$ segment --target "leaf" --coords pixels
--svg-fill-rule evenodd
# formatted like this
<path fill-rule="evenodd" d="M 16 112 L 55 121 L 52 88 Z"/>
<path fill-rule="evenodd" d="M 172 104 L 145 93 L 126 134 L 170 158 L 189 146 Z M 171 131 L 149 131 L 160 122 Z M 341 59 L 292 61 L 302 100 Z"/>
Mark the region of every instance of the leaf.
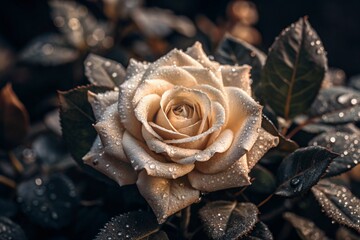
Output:
<path fill-rule="evenodd" d="M 57 34 L 47 34 L 36 38 L 27 45 L 21 52 L 19 57 L 21 61 L 34 64 L 39 64 L 44 66 L 53 65 L 57 65 L 64 64 L 75 61 L 79 56 L 79 52 L 75 49 L 68 45 L 66 41 L 61 35 Z"/>
<path fill-rule="evenodd" d="M 164 231 L 158 231 L 158 232 L 151 234 L 151 235 L 141 239 L 142 240 L 169 240 L 169 239 L 167 235 Z"/>
<path fill-rule="evenodd" d="M 279 185 L 275 193 L 277 195 L 288 197 L 293 197 L 301 194 L 306 192 L 314 185 L 315 185 L 324 174 L 330 163 L 332 159 L 333 159 L 339 155 L 333 153 L 322 147 L 316 146 L 312 146 L 310 147 L 302 148 L 297 150 L 284 158 L 278 169 L 277 176 Z"/>
<path fill-rule="evenodd" d="M 262 128 L 263 128 L 268 132 L 273 135 L 279 137 L 279 143 L 277 147 L 275 148 L 279 148 L 277 149 L 288 152 L 292 152 L 299 148 L 299 145 L 294 141 L 285 137 L 279 132 L 271 121 L 267 116 L 263 115 L 262 116 Z"/>
<path fill-rule="evenodd" d="M 0 148 L 10 149 L 16 146 L 22 142 L 26 135 L 28 131 L 29 127 L 29 117 L 27 112 L 24 106 L 20 101 L 14 92 L 10 83 L 9 83 L 0 90 Z"/>
<path fill-rule="evenodd" d="M 91 106 L 87 99 L 88 90 L 95 93 L 101 93 L 110 90 L 109 88 L 89 85 L 76 88 L 66 92 L 59 92 L 60 112 L 60 117 L 63 137 L 70 152 L 81 168 L 96 178 L 109 182 L 109 178 L 105 176 L 91 167 L 83 163 L 82 157 L 89 151 L 95 139 L 97 134 L 92 124 L 96 123 Z"/>
<path fill-rule="evenodd" d="M 343 227 L 341 227 L 337 230 L 336 235 L 336 240 L 356 240 L 360 239 L 360 234 L 357 234 L 351 231 L 350 230 L 350 229 Z"/>
<path fill-rule="evenodd" d="M 70 1 L 50 0 L 51 13 L 54 23 L 64 35 L 68 41 L 70 43 L 79 50 L 83 51 L 89 48 L 96 50 L 102 50 L 112 48 L 114 40 L 112 36 L 113 32 L 113 28 L 109 23 L 97 21 L 86 7 L 75 2 Z"/>
<path fill-rule="evenodd" d="M 258 221 L 258 209 L 254 204 L 250 203 L 242 203 L 223 201 L 215 201 L 207 204 L 199 210 L 200 217 L 204 224 L 205 230 L 209 237 L 213 239 L 236 239 L 242 237 L 253 229 L 255 225 Z"/>
<path fill-rule="evenodd" d="M 124 80 L 126 72 L 122 65 L 112 60 L 101 57 L 94 54 L 89 54 L 85 61 L 85 74 L 91 83 L 96 86 L 102 86 L 111 88 L 118 87 Z"/>
<path fill-rule="evenodd" d="M 8 200 L 9 199 L 0 198 L 0 210 L 1 216 L 8 217 L 14 217 L 16 214 L 18 210 L 18 208 L 14 201 Z"/>
<path fill-rule="evenodd" d="M 8 239 L 25 240 L 27 239 L 25 234 L 19 225 L 18 225 L 9 219 L 5 217 L 1 217 L 0 215 L 0 239 Z"/>
<path fill-rule="evenodd" d="M 142 33 L 149 37 L 156 37 L 161 38 L 169 35 L 172 31 L 176 31 L 183 35 L 187 37 L 193 37 L 196 33 L 196 29 L 194 25 L 191 20 L 184 16 L 179 16 L 175 15 L 172 11 L 164 9 L 156 8 L 136 8 L 132 10 L 131 16 L 136 24 L 140 29 Z"/>
<path fill-rule="evenodd" d="M 120 215 L 112 218 L 104 227 L 97 236 L 94 240 L 122 239 L 141 239 L 146 237 L 159 230 L 159 226 L 154 215 L 149 212 L 138 211 L 136 212 L 131 212 Z"/>
<path fill-rule="evenodd" d="M 78 199 L 73 182 L 66 176 L 62 174 L 55 174 L 48 177 L 39 177 L 21 183 L 17 189 L 17 199 L 24 214 L 33 222 L 47 228 L 58 229 L 68 225 L 72 222 L 73 215 L 78 203 Z"/>
<path fill-rule="evenodd" d="M 264 99 L 278 115 L 286 119 L 290 119 L 301 113 L 307 111 L 313 102 L 321 86 L 327 67 L 327 58 L 322 44 L 316 32 L 313 30 L 306 17 L 304 17 L 284 30 L 275 41 L 271 47 L 261 75 L 261 88 Z"/>
<path fill-rule="evenodd" d="M 291 224 L 296 230 L 301 239 L 306 240 L 318 240 L 320 239 L 325 240 L 329 240 L 329 239 L 322 230 L 317 227 L 313 222 L 302 217 L 298 216 L 293 213 L 287 212 L 283 214 L 284 218 L 291 223 Z"/>
<path fill-rule="evenodd" d="M 321 90 L 319 94 L 309 110 L 309 116 L 312 118 L 318 118 L 321 122 L 334 124 L 347 123 L 360 120 L 360 92 L 350 88 L 342 87 L 332 87 L 334 88 L 325 89 Z"/>
<path fill-rule="evenodd" d="M 352 77 L 349 80 L 348 86 L 356 90 L 360 91 L 360 75 L 356 75 Z"/>
<path fill-rule="evenodd" d="M 253 230 L 246 236 L 240 239 L 245 240 L 273 240 L 273 236 L 271 232 L 267 226 L 262 222 L 257 222 Z"/>
<path fill-rule="evenodd" d="M 223 38 L 215 52 L 214 56 L 217 61 L 223 64 L 236 65 L 236 64 L 240 65 L 247 64 L 252 67 L 251 72 L 251 76 L 253 81 L 252 86 L 253 92 L 258 85 L 260 81 L 260 73 L 264 64 L 265 64 L 266 56 L 263 52 L 258 49 L 245 41 L 234 37 L 227 33 L 224 38 Z"/>
<path fill-rule="evenodd" d="M 326 177 L 330 177 L 338 175 L 347 171 L 354 167 L 358 164 L 360 160 L 360 156 L 359 152 L 360 146 L 359 142 L 360 140 L 360 135 L 353 133 L 354 134 L 343 132 L 334 131 L 330 132 L 326 132 L 319 135 L 310 141 L 309 145 L 318 146 L 322 146 L 336 153 L 341 155 L 332 160 L 326 174 Z"/>
<path fill-rule="evenodd" d="M 360 233 L 360 200 L 351 193 L 351 191 L 343 186 L 337 185 L 327 180 L 321 180 L 319 184 L 313 187 L 312 191 L 315 197 L 320 204 L 323 210 L 328 216 L 334 220 L 339 223 L 347 226 L 356 230 Z"/>
<path fill-rule="evenodd" d="M 258 164 L 251 170 L 250 175 L 250 177 L 254 179 L 249 187 L 249 191 L 253 191 L 257 193 L 264 194 L 271 194 L 276 188 L 276 181 L 274 176 L 270 171 Z"/>

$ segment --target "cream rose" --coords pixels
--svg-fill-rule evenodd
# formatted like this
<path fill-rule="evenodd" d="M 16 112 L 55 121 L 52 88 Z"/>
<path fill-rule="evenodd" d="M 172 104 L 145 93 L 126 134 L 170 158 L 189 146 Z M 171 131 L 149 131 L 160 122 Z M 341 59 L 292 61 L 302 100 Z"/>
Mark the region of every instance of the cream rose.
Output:
<path fill-rule="evenodd" d="M 199 200 L 200 192 L 208 192 L 250 184 L 248 173 L 268 149 L 277 145 L 278 139 L 261 128 L 262 108 L 251 96 L 249 73 L 250 66 L 234 66 L 222 65 L 209 59 L 203 51 L 200 43 L 196 43 L 184 52 L 175 49 L 153 63 L 143 63 L 131 60 L 126 72 L 125 80 L 116 91 L 99 94 L 89 93 L 89 97 L 97 122 L 95 126 L 98 136 L 91 150 L 83 159 L 88 164 L 116 181 L 120 186 L 136 183 L 140 192 L 152 208 L 159 222 L 163 222 L 168 216 Z"/>

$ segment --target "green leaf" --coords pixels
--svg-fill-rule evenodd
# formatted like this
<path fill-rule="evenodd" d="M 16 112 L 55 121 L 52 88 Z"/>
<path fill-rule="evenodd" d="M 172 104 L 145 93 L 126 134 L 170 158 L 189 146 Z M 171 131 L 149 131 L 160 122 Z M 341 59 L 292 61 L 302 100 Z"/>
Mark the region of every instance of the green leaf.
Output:
<path fill-rule="evenodd" d="M 334 159 L 330 164 L 328 171 L 327 169 L 326 177 L 330 177 L 335 176 L 350 170 L 358 164 L 360 160 L 359 158 L 360 140 L 360 135 L 354 133 L 352 134 L 350 133 L 335 131 L 320 134 L 313 139 L 312 139 L 309 145 L 322 146 L 340 155 Z"/>
<path fill-rule="evenodd" d="M 265 63 L 266 55 L 258 49 L 250 44 L 240 39 L 236 38 L 227 33 L 219 45 L 214 55 L 215 59 L 219 62 L 223 64 L 235 65 L 236 64 L 240 65 L 247 64 L 252 67 L 251 72 L 251 76 L 253 81 L 252 86 L 253 92 L 260 81 L 260 73 L 262 68 Z"/>
<path fill-rule="evenodd" d="M 254 204 L 250 203 L 242 203 L 223 201 L 215 201 L 207 204 L 199 211 L 200 217 L 204 224 L 205 230 L 209 237 L 213 239 L 236 239 L 242 237 L 253 229 L 255 225 L 258 221 L 258 209 Z"/>
<path fill-rule="evenodd" d="M 327 180 L 321 180 L 317 186 L 312 187 L 312 192 L 326 214 L 335 221 L 339 223 L 347 226 L 356 230 L 360 233 L 360 200 L 351 193 L 351 191 L 343 186 L 337 185 Z"/>
<path fill-rule="evenodd" d="M 250 177 L 255 179 L 249 187 L 248 191 L 249 191 L 262 194 L 270 194 L 275 190 L 276 186 L 276 180 L 274 176 L 270 171 L 258 164 L 251 170 L 250 175 Z"/>
<path fill-rule="evenodd" d="M 273 237 L 271 232 L 267 226 L 262 222 L 257 222 L 253 230 L 247 235 L 246 236 L 241 238 L 241 240 L 273 240 Z"/>
<path fill-rule="evenodd" d="M 279 143 L 277 147 L 279 150 L 287 152 L 292 152 L 299 148 L 299 146 L 296 142 L 292 140 L 287 138 L 280 133 L 276 128 L 269 118 L 267 117 L 263 114 L 262 117 L 262 128 L 263 128 L 268 132 L 275 136 L 279 137 Z"/>
<path fill-rule="evenodd" d="M 325 123 L 337 124 L 353 122 L 354 121 L 360 121 L 360 92 L 350 88 L 342 87 L 332 87 L 334 88 L 325 89 L 321 90 L 319 94 L 311 107 L 309 111 L 309 116 L 312 118 L 316 118 L 320 120 L 320 122 Z"/>
<path fill-rule="evenodd" d="M 83 163 L 82 157 L 89 151 L 95 139 L 97 134 L 92 124 L 96 123 L 91 106 L 87 99 L 87 95 L 88 91 L 99 93 L 105 92 L 112 89 L 105 87 L 100 87 L 89 85 L 76 88 L 66 92 L 59 92 L 60 112 L 60 119 L 63 137 L 70 152 L 80 167 L 88 173 L 97 178 L 109 182 L 109 178 L 87 165 Z"/>
<path fill-rule="evenodd" d="M 306 17 L 304 17 L 284 30 L 275 41 L 271 47 L 261 75 L 261 88 L 263 96 L 263 100 L 280 116 L 286 119 L 290 119 L 308 110 L 315 98 L 321 86 L 327 67 L 327 58 L 322 44 L 316 32 L 313 30 Z"/>
<path fill-rule="evenodd" d="M 277 175 L 279 186 L 274 194 L 287 197 L 292 197 L 303 193 L 308 191 L 313 185 L 315 185 L 324 174 L 330 163 L 332 159 L 338 156 L 338 155 L 322 147 L 314 146 L 305 148 L 301 148 L 284 158 L 278 169 Z"/>
<path fill-rule="evenodd" d="M 120 215 L 112 218 L 104 227 L 97 236 L 94 240 L 125 239 L 141 239 L 145 238 L 158 231 L 159 227 L 156 218 L 152 213 L 148 212 L 140 211 L 131 212 Z"/>
<path fill-rule="evenodd" d="M 329 239 L 322 230 L 317 227 L 313 222 L 297 215 L 289 212 L 285 212 L 283 216 L 286 220 L 290 222 L 291 224 L 296 230 L 298 234 L 301 238 L 303 240 L 319 240 L 317 239 L 327 240 Z"/>

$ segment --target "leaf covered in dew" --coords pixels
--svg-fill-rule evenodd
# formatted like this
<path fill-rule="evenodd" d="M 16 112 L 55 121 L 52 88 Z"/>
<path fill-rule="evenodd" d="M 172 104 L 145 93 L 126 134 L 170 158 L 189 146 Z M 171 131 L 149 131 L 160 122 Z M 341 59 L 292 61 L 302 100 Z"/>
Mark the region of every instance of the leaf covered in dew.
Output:
<path fill-rule="evenodd" d="M 350 88 L 344 87 L 335 87 L 327 89 L 322 89 L 314 102 L 309 110 L 309 117 L 319 119 L 319 121 L 323 123 L 338 124 L 347 123 L 356 121 L 360 121 L 360 92 L 356 90 Z"/>
<path fill-rule="evenodd" d="M 250 233 L 240 239 L 243 240 L 273 240 L 273 236 L 270 230 L 267 225 L 262 222 L 258 222 Z"/>
<path fill-rule="evenodd" d="M 321 86 L 327 67 L 327 60 L 324 48 L 320 39 L 315 31 L 311 26 L 305 16 L 282 31 L 271 47 L 268 54 L 261 76 L 261 87 L 263 98 L 279 116 L 288 119 L 292 119 L 297 115 L 306 112 L 313 102 Z"/>
<path fill-rule="evenodd" d="M 27 239 L 25 234 L 21 227 L 8 218 L 0 216 L 0 239 L 8 239 L 25 240 Z"/>
<path fill-rule="evenodd" d="M 322 147 L 316 146 L 309 147 L 303 148 L 297 150 L 284 158 L 278 169 L 277 176 L 278 181 L 279 185 L 275 193 L 277 195 L 288 197 L 296 196 L 306 192 L 314 185 L 315 185 L 324 174 L 330 163 L 338 155 Z"/>
<path fill-rule="evenodd" d="M 199 211 L 200 217 L 204 224 L 205 230 L 209 237 L 213 239 L 236 239 L 241 237 L 245 235 L 253 229 L 255 225 L 258 221 L 258 209 L 254 204 L 250 203 L 242 203 L 223 201 L 215 201 L 207 204 Z"/>
<path fill-rule="evenodd" d="M 287 212 L 283 214 L 284 218 L 291 223 L 291 224 L 296 230 L 301 239 L 306 240 L 316 240 L 320 239 L 325 240 L 329 240 L 329 239 L 321 229 L 320 229 L 311 221 L 302 217 L 296 215 L 296 214 L 289 212 Z"/>
<path fill-rule="evenodd" d="M 357 197 L 352 194 L 350 190 L 343 186 L 337 185 L 327 180 L 322 180 L 315 186 L 311 189 L 315 197 L 320 204 L 325 213 L 331 218 L 335 221 L 339 223 L 347 226 L 356 230 L 360 233 L 360 201 Z"/>
<path fill-rule="evenodd" d="M 45 66 L 57 65 L 64 64 L 74 61 L 79 57 L 79 52 L 68 44 L 66 40 L 61 35 L 57 34 L 48 34 L 35 38 L 20 54 L 20 60 L 28 63 L 35 64 L 39 64 Z"/>
<path fill-rule="evenodd" d="M 124 81 L 125 75 L 125 70 L 122 65 L 112 60 L 104 58 L 94 54 L 89 54 L 84 63 L 85 65 L 85 74 L 91 83 L 96 86 L 100 86 L 112 88 L 117 87 Z"/>
<path fill-rule="evenodd" d="M 28 113 L 24 106 L 20 101 L 13 90 L 11 84 L 9 83 L 0 89 L 0 148 L 6 149 L 10 149 L 16 146 L 22 142 L 26 135 L 28 131 L 29 125 L 29 118 Z"/>
<path fill-rule="evenodd" d="M 310 141 L 309 145 L 318 146 L 322 146 L 340 155 L 332 160 L 326 174 L 326 177 L 331 177 L 348 171 L 354 167 L 359 163 L 360 159 L 360 151 L 359 153 L 360 145 L 359 143 L 360 139 L 360 135 L 355 133 L 351 133 L 336 131 L 326 132 L 319 135 Z"/>
<path fill-rule="evenodd" d="M 216 60 L 223 64 L 236 65 L 236 64 L 240 65 L 247 64 L 252 67 L 251 72 L 251 77 L 253 81 L 252 84 L 252 88 L 254 91 L 260 81 L 260 76 L 261 70 L 264 64 L 265 64 L 266 56 L 263 52 L 258 49 L 245 41 L 234 37 L 227 33 L 219 45 L 216 51 L 214 56 Z"/>
<path fill-rule="evenodd" d="M 100 231 L 95 240 L 124 239 L 152 239 L 150 236 L 158 231 L 159 227 L 155 216 L 151 212 L 139 211 L 133 211 L 135 212 L 130 212 L 113 217 Z M 166 239 L 165 237 L 161 239 Z"/>

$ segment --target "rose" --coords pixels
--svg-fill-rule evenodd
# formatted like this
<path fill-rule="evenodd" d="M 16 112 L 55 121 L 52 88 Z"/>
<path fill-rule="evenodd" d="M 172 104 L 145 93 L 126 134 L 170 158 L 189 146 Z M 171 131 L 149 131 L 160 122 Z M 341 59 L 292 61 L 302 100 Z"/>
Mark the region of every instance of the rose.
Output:
<path fill-rule="evenodd" d="M 207 58 L 199 42 L 185 51 L 174 50 L 153 63 L 142 63 L 131 60 L 126 72 L 125 80 L 120 86 L 119 90 L 100 94 L 89 93 L 89 97 L 97 122 L 95 126 L 98 136 L 88 154 L 83 158 L 86 163 L 107 175 L 121 185 L 136 183 L 140 192 L 152 208 L 159 222 L 163 222 L 168 216 L 199 200 L 200 192 L 208 192 L 250 184 L 248 173 L 268 149 L 277 145 L 278 139 L 261 128 L 262 107 L 251 97 L 249 73 L 251 67 L 222 65 Z"/>

